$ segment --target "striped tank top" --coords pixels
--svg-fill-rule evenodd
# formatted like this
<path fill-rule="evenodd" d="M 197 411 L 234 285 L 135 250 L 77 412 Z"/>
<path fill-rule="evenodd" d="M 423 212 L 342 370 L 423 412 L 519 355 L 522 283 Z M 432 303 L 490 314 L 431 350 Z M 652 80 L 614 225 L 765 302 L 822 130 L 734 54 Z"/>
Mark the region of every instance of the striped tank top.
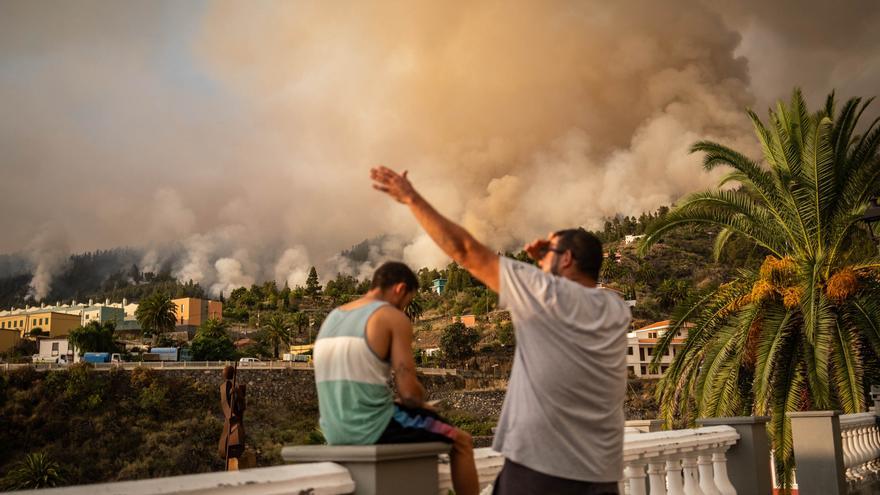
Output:
<path fill-rule="evenodd" d="M 376 442 L 387 426 L 394 412 L 392 392 L 388 385 L 390 374 L 390 364 L 380 359 L 367 344 L 365 333 L 367 321 L 374 312 L 387 303 L 378 300 L 352 310 L 335 309 L 326 318 L 316 339 L 313 355 L 319 403 L 320 425 L 328 444 L 357 445 L 372 444 Z"/>

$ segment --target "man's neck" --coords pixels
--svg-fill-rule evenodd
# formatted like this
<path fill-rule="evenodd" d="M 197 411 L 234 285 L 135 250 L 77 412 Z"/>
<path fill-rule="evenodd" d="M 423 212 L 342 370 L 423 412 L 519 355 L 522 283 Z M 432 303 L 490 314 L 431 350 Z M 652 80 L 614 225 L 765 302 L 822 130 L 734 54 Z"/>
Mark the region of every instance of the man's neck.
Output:
<path fill-rule="evenodd" d="M 361 299 L 367 301 L 375 301 L 390 302 L 385 296 L 384 292 L 379 288 L 375 288 L 367 292 Z"/>
<path fill-rule="evenodd" d="M 572 270 L 562 274 L 563 277 L 589 288 L 595 288 L 597 285 L 596 281 L 593 278 L 574 270 Z"/>

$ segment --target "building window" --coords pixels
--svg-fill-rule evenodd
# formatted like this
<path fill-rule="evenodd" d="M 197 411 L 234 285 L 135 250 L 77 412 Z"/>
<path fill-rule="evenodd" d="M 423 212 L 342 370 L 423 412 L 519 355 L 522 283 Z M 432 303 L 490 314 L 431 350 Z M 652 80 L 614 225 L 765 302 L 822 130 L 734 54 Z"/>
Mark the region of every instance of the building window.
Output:
<path fill-rule="evenodd" d="M 652 339 L 658 338 L 657 337 L 657 333 L 655 332 L 649 332 L 648 337 Z"/>
<path fill-rule="evenodd" d="M 653 353 L 654 349 L 652 348 L 648 348 L 647 351 L 647 355 L 649 356 L 653 356 Z"/>
<path fill-rule="evenodd" d="M 633 374 L 634 376 L 635 372 L 635 367 L 633 366 L 628 366 L 628 373 Z"/>
<path fill-rule="evenodd" d="M 640 360 L 643 361 L 645 360 L 645 348 L 641 347 L 639 348 Z"/>
<path fill-rule="evenodd" d="M 645 365 L 641 365 L 641 375 L 647 375 L 647 367 Z"/>
<path fill-rule="evenodd" d="M 670 355 L 670 351 L 669 348 L 667 348 L 664 353 L 665 356 L 669 356 Z"/>
<path fill-rule="evenodd" d="M 628 355 L 633 355 L 634 353 L 633 347 L 628 347 Z"/>

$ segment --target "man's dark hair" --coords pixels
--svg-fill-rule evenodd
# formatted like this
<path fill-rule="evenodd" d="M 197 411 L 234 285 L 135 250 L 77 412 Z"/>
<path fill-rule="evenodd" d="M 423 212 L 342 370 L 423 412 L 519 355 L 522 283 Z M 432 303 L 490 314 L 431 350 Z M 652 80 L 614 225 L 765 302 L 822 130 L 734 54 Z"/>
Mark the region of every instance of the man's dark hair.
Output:
<path fill-rule="evenodd" d="M 579 271 L 591 277 L 593 280 L 598 281 L 603 259 L 602 243 L 596 236 L 588 232 L 582 228 L 576 229 L 566 229 L 553 233 L 557 240 L 557 248 L 563 250 L 570 250 L 575 261 L 575 264 Z"/>
<path fill-rule="evenodd" d="M 372 289 L 377 288 L 386 289 L 396 284 L 401 283 L 405 284 L 408 292 L 416 291 L 419 287 L 418 278 L 406 264 L 399 262 L 390 261 L 383 264 L 374 272 L 370 288 Z"/>

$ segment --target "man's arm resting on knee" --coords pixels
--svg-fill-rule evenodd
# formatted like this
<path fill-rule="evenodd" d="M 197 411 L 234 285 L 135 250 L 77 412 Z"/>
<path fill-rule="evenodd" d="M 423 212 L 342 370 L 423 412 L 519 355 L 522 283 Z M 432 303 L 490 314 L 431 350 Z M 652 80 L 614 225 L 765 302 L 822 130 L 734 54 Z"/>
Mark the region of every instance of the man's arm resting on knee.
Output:
<path fill-rule="evenodd" d="M 371 170 L 371 176 L 376 183 L 375 188 L 388 194 L 398 201 L 408 206 L 418 222 L 437 245 L 449 256 L 492 290 L 499 292 L 499 256 L 472 236 L 467 230 L 443 216 L 414 189 L 407 178 L 405 172 L 401 175 L 384 167 Z"/>
<path fill-rule="evenodd" d="M 412 350 L 412 326 L 407 317 L 401 312 L 397 312 L 392 316 L 391 327 L 391 340 L 390 359 L 399 396 L 402 404 L 410 408 L 424 407 L 425 390 L 417 377 L 415 363 Z"/>

